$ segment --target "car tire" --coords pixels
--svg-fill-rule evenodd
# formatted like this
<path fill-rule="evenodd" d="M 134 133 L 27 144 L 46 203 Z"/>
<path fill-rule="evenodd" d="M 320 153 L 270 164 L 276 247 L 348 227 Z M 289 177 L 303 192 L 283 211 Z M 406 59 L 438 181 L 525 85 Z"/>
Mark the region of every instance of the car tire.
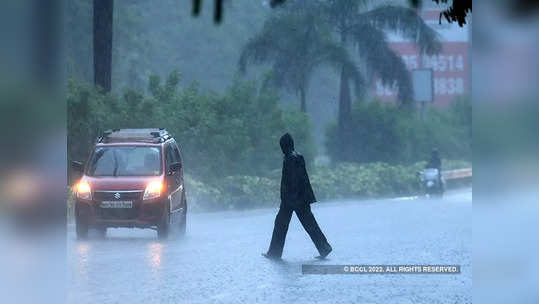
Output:
<path fill-rule="evenodd" d="M 161 221 L 157 226 L 157 230 L 158 238 L 163 240 L 167 238 L 169 233 L 170 223 L 170 217 L 169 206 L 167 205 L 165 210 Z"/>
<path fill-rule="evenodd" d="M 77 239 L 82 240 L 82 239 L 86 239 L 88 236 L 88 224 L 84 221 L 80 219 L 77 219 L 76 222 L 76 231 Z"/>

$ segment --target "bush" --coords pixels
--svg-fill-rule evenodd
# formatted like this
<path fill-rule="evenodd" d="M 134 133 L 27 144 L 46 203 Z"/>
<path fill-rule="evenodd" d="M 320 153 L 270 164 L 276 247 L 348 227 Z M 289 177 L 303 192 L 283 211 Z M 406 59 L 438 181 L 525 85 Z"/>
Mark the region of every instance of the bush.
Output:
<path fill-rule="evenodd" d="M 121 97 L 103 93 L 91 85 L 69 80 L 67 93 L 68 109 L 68 160 L 85 160 L 97 136 L 108 128 L 123 128 L 165 127 L 172 133 L 181 147 L 185 166 L 186 189 L 190 208 L 196 210 L 213 210 L 254 208 L 279 204 L 279 192 L 282 158 L 278 142 L 283 132 L 290 132 L 294 137 L 297 149 L 304 154 L 307 161 L 313 160 L 315 153 L 310 133 L 310 121 L 304 113 L 280 108 L 278 95 L 272 91 L 259 87 L 255 81 L 242 82 L 235 80 L 225 93 L 201 92 L 196 83 L 180 88 L 181 75 L 175 71 L 163 83 L 157 75 L 149 78 L 148 94 L 135 90 L 128 90 Z M 401 111 L 393 106 L 375 102 L 358 105 L 353 113 L 354 136 L 346 139 L 346 145 L 339 154 L 335 127 L 328 130 L 328 150 L 331 157 L 343 156 L 346 161 L 330 166 L 315 166 L 308 162 L 309 172 L 316 196 L 320 200 L 356 197 L 379 197 L 413 195 L 421 189 L 415 172 L 424 167 L 425 163 L 415 161 L 426 159 L 432 146 L 438 146 L 444 156 L 460 156 L 466 160 L 471 152 L 470 104 L 463 99 L 446 111 L 429 109 L 426 121 L 418 120 L 413 113 Z M 444 161 L 444 169 L 471 167 L 467 161 Z"/>
<path fill-rule="evenodd" d="M 191 210 L 200 210 L 209 211 L 229 209 L 246 209 L 257 208 L 279 204 L 279 189 L 280 185 L 279 180 L 270 178 L 253 176 L 229 176 L 225 178 L 219 183 L 211 185 L 200 182 L 193 179 L 187 175 L 186 182 L 187 196 Z"/>
<path fill-rule="evenodd" d="M 424 167 L 424 163 L 419 163 L 407 166 L 398 165 L 394 166 L 384 163 L 371 163 L 362 165 L 351 163 L 341 163 L 334 167 L 320 167 L 315 170 L 311 178 L 313 186 L 317 191 L 319 200 L 326 200 L 338 198 L 342 198 L 359 197 L 364 198 L 396 196 L 411 195 L 419 191 L 419 184 L 416 173 Z"/>
<path fill-rule="evenodd" d="M 314 166 L 309 172 L 311 183 L 316 196 L 319 201 L 353 198 L 371 198 L 409 196 L 421 193 L 422 189 L 417 173 L 425 167 L 427 162 L 423 161 L 408 165 L 392 165 L 385 163 L 371 163 L 367 164 L 347 163 L 340 163 L 335 166 Z M 221 183 L 210 186 L 199 181 L 195 181 L 190 177 L 186 177 L 186 186 L 190 207 L 195 210 L 212 210 L 257 208 L 271 206 L 278 206 L 280 202 L 279 194 L 280 176 L 276 174 L 272 177 L 240 176 L 229 176 L 223 179 Z M 464 161 L 451 161 L 443 160 L 443 170 L 471 167 L 471 163 Z"/>
<path fill-rule="evenodd" d="M 183 88 L 179 88 L 181 76 L 179 72 L 173 72 L 163 83 L 157 75 L 149 78 L 148 97 L 143 92 L 134 90 L 126 91 L 122 97 L 102 93 L 91 85 L 82 84 L 72 80 L 68 84 L 68 160 L 85 160 L 97 136 L 107 129 L 114 128 L 131 128 L 164 127 L 174 136 L 182 150 L 186 173 L 208 185 L 222 183 L 224 177 L 236 175 L 266 177 L 281 166 L 282 156 L 278 142 L 281 135 L 285 132 L 289 132 L 294 136 L 298 147 L 309 159 L 313 159 L 314 151 L 310 133 L 310 125 L 308 117 L 304 113 L 282 110 L 278 104 L 279 98 L 274 91 L 259 88 L 255 81 L 241 82 L 236 80 L 224 94 L 212 92 L 201 92 L 196 83 Z"/>
<path fill-rule="evenodd" d="M 319 202 L 338 199 L 391 197 L 402 196 L 408 196 L 420 194 L 422 190 L 420 182 L 416 173 L 424 168 L 426 162 L 422 161 L 409 165 L 401 165 L 395 166 L 384 163 L 371 163 L 362 165 L 354 163 L 341 163 L 335 166 L 315 166 L 308 171 L 315 195 Z M 219 183 L 208 183 L 197 179 L 189 174 L 185 174 L 185 180 L 189 210 L 194 211 L 213 211 L 233 209 L 248 209 L 278 206 L 280 202 L 280 170 L 275 170 L 267 177 L 233 175 L 222 178 Z M 443 170 L 472 167 L 469 162 L 443 160 Z M 71 218 L 73 214 L 73 196 L 69 187 L 68 189 L 69 196 L 68 203 L 68 217 Z"/>
<path fill-rule="evenodd" d="M 469 100 L 459 99 L 449 109 L 438 109 L 429 107 L 426 111 L 424 120 L 421 120 L 416 112 L 399 108 L 395 105 L 375 101 L 357 104 L 351 114 L 351 120 L 347 130 L 343 134 L 339 134 L 336 124 L 332 124 L 328 127 L 326 145 L 329 156 L 335 161 L 364 163 L 375 162 L 384 162 L 393 164 L 417 162 L 428 158 L 432 147 L 438 147 L 443 157 L 455 159 L 471 159 L 471 104 Z"/>

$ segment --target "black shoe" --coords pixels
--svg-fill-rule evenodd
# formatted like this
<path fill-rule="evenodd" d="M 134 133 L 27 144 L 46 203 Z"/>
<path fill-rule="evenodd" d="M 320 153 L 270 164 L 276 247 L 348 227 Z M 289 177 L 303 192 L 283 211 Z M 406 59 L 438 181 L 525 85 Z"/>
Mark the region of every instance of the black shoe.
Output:
<path fill-rule="evenodd" d="M 269 254 L 270 253 L 262 253 L 262 257 L 263 256 L 269 259 L 276 260 L 280 260 L 281 258 L 281 257 Z"/>
<path fill-rule="evenodd" d="M 314 258 L 321 259 L 325 259 L 329 254 L 330 253 L 332 252 L 332 248 L 328 243 L 328 246 L 324 251 L 320 252 L 320 255 Z"/>

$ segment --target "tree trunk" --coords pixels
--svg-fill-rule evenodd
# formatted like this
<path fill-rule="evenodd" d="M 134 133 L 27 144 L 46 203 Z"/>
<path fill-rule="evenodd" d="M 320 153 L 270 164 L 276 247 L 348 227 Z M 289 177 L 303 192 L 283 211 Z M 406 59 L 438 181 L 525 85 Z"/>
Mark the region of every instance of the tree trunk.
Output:
<path fill-rule="evenodd" d="M 301 88 L 300 91 L 301 106 L 301 110 L 304 114 L 305 113 L 307 112 L 306 105 L 306 93 L 304 88 Z"/>
<path fill-rule="evenodd" d="M 93 5 L 93 38 L 94 60 L 94 81 L 95 85 L 102 87 L 106 93 L 111 91 L 111 75 L 112 53 L 113 23 L 113 4 L 114 0 L 94 0 Z"/>
<path fill-rule="evenodd" d="M 341 69 L 340 83 L 338 116 L 337 135 L 338 137 L 337 142 L 339 146 L 338 151 L 340 151 L 338 158 L 341 160 L 346 160 L 346 150 L 345 144 L 351 140 L 350 135 L 351 135 L 348 129 L 350 124 L 351 110 L 351 97 L 349 83 L 349 76 L 348 72 L 344 66 Z M 346 36 L 344 32 L 341 32 L 341 46 L 346 48 Z"/>
<path fill-rule="evenodd" d="M 338 124 L 340 131 L 343 131 L 346 126 L 347 126 L 350 119 L 351 111 L 351 99 L 349 83 L 349 77 L 345 68 L 343 67 L 341 70 L 340 84 L 339 99 Z M 341 134 L 343 132 L 338 132 Z"/>
<path fill-rule="evenodd" d="M 32 23 L 33 27 L 32 47 L 33 71 L 34 80 L 36 84 L 45 88 L 50 89 L 57 85 L 61 80 L 62 53 L 60 33 L 62 28 L 62 23 L 61 4 L 57 1 L 32 1 L 32 11 L 34 23 Z"/>

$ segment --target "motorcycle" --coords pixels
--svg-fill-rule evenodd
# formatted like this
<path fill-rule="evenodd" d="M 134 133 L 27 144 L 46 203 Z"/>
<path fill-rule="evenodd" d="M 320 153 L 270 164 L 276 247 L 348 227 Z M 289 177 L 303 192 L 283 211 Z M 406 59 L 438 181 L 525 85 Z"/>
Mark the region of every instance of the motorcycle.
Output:
<path fill-rule="evenodd" d="M 434 168 L 427 168 L 420 172 L 420 179 L 425 191 L 426 197 L 442 197 L 444 192 L 444 183 L 443 178 L 439 177 L 438 169 Z"/>

